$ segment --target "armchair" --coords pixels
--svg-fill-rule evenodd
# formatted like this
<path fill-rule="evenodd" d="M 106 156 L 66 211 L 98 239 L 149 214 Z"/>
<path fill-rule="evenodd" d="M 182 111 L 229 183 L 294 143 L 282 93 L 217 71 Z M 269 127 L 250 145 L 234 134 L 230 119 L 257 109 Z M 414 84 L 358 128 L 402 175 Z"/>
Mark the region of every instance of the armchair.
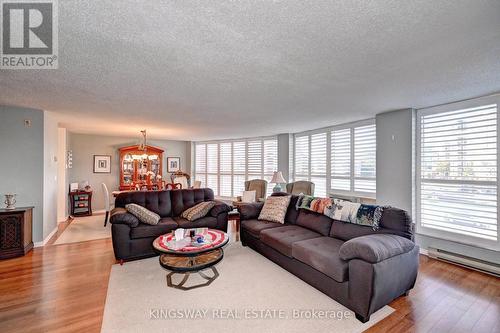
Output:
<path fill-rule="evenodd" d="M 267 186 L 268 182 L 266 180 L 260 179 L 255 179 L 251 180 L 245 181 L 245 191 L 256 191 L 256 195 L 255 198 L 257 202 L 264 201 L 266 197 L 267 191 Z M 241 202 L 241 196 L 237 196 L 237 202 Z"/>
<path fill-rule="evenodd" d="M 297 195 L 302 193 L 302 194 L 314 196 L 315 183 L 308 181 L 297 181 L 295 182 L 286 184 L 286 189 L 287 193 L 291 194 L 295 194 Z"/>

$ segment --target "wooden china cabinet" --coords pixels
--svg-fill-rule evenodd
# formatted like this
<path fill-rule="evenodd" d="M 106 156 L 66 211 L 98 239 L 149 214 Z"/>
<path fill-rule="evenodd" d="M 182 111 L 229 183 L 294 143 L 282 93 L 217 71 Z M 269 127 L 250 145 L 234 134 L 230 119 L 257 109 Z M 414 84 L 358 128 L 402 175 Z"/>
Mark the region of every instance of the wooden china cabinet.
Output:
<path fill-rule="evenodd" d="M 120 190 L 131 190 L 138 186 L 141 190 L 144 186 L 148 189 L 161 189 L 162 180 L 163 150 L 159 148 L 147 145 L 146 145 L 144 150 L 141 150 L 139 145 L 135 145 L 124 147 L 119 149 L 120 155 Z"/>

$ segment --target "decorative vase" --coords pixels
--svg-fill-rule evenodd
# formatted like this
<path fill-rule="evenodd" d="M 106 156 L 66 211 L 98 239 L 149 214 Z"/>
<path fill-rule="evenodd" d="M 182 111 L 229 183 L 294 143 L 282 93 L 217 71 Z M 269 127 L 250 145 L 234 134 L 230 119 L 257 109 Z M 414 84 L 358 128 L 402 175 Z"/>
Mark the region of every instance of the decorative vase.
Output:
<path fill-rule="evenodd" d="M 5 209 L 15 209 L 16 199 L 15 200 L 16 194 L 5 194 L 5 198 L 6 198 L 4 202 L 6 205 Z"/>
<path fill-rule="evenodd" d="M 281 192 L 282 190 L 281 184 L 277 183 L 274 187 L 273 189 L 273 193 Z"/>

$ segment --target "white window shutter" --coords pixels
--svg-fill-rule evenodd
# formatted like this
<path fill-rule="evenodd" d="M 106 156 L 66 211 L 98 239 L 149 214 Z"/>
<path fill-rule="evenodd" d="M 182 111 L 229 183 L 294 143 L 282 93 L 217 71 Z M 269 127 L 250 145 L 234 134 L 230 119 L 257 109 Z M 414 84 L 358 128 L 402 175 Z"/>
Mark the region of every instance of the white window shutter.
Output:
<path fill-rule="evenodd" d="M 419 177 L 419 222 L 422 227 L 494 241 L 498 241 L 497 205 L 497 105 L 488 105 L 479 107 L 429 114 L 419 115 L 420 126 Z"/>

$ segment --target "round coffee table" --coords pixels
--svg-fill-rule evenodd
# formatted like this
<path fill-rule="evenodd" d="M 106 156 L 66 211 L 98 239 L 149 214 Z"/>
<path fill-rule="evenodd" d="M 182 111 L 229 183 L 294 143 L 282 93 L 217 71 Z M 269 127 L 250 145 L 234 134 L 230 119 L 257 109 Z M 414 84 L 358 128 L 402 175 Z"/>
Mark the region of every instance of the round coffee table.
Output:
<path fill-rule="evenodd" d="M 207 286 L 213 282 L 219 275 L 215 265 L 223 259 L 223 251 L 222 247 L 228 243 L 229 239 L 228 235 L 222 231 L 214 229 L 209 229 L 205 235 L 205 243 L 201 245 L 195 245 L 189 244 L 181 248 L 174 249 L 172 242 L 174 238 L 173 232 L 160 236 L 153 241 L 153 246 L 156 251 L 160 253 L 159 262 L 162 267 L 170 271 L 166 277 L 168 286 L 183 290 L 190 290 L 196 288 Z M 190 286 L 185 286 L 191 273 L 198 273 L 207 282 Z M 173 283 L 172 278 L 175 274 L 184 274 L 182 279 L 178 284 Z M 212 270 L 212 276 L 207 275 L 203 270 Z"/>

